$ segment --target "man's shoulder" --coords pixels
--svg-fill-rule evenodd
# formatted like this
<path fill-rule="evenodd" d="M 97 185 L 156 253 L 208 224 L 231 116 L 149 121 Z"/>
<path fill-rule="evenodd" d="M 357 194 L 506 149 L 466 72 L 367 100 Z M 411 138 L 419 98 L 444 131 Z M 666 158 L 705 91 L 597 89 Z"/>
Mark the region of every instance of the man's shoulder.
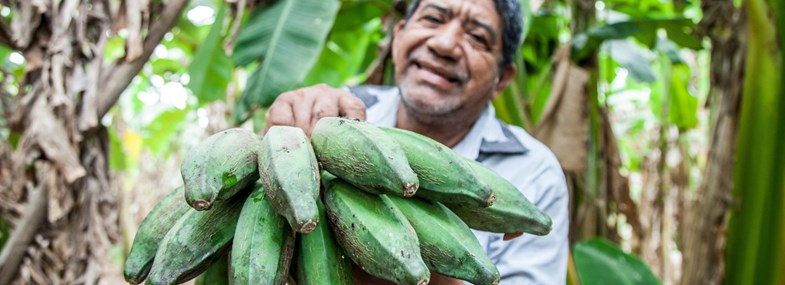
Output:
<path fill-rule="evenodd" d="M 481 162 L 518 187 L 526 196 L 536 204 L 549 202 L 541 199 L 546 196 L 551 197 L 546 200 L 567 195 L 565 177 L 560 164 L 553 152 L 544 144 L 519 127 L 506 125 L 502 123 L 507 133 L 525 147 L 525 151 L 518 153 L 502 153 L 486 154 L 480 153 Z"/>
<path fill-rule="evenodd" d="M 511 133 L 528 149 L 527 154 L 532 160 L 542 162 L 539 164 L 545 167 L 552 167 L 557 169 L 561 169 L 560 163 L 554 153 L 543 143 L 524 130 L 523 128 L 516 126 L 507 126 Z"/>
<path fill-rule="evenodd" d="M 528 165 L 536 165 L 540 167 L 560 169 L 560 165 L 554 153 L 543 143 L 531 135 L 522 128 L 517 126 L 509 125 L 499 121 L 507 138 L 506 145 L 520 145 L 521 151 L 505 153 L 498 151 L 487 151 L 489 143 L 483 142 L 481 149 L 481 153 L 501 160 L 510 160 L 524 163 Z"/>
<path fill-rule="evenodd" d="M 380 98 L 394 96 L 399 93 L 398 88 L 395 86 L 369 85 L 359 85 L 348 87 L 349 92 L 360 99 L 364 103 L 366 108 L 370 108 L 376 105 L 380 102 Z"/>

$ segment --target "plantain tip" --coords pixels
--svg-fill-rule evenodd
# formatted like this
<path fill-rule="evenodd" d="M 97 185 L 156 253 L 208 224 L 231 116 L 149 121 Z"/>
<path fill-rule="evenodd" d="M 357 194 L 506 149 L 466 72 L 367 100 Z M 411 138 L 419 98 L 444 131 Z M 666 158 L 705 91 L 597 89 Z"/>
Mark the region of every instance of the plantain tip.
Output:
<path fill-rule="evenodd" d="M 212 204 L 209 202 L 201 199 L 196 201 L 192 204 L 193 208 L 199 211 L 203 211 L 208 210 L 212 207 Z"/>
<path fill-rule="evenodd" d="M 302 224 L 298 232 L 305 234 L 310 233 L 316 229 L 317 224 L 318 223 L 312 220 L 309 220 Z"/>
<path fill-rule="evenodd" d="M 420 280 L 417 282 L 417 285 L 427 285 L 429 282 L 429 278 L 425 278 Z"/>
<path fill-rule="evenodd" d="M 506 241 L 514 239 L 523 235 L 525 233 L 523 232 L 512 232 L 510 233 L 505 233 L 503 237 L 503 240 Z"/>
<path fill-rule="evenodd" d="M 414 196 L 418 188 L 418 184 L 414 183 L 407 183 L 409 184 L 404 184 L 403 195 L 405 197 L 409 197 Z"/>
<path fill-rule="evenodd" d="M 491 193 L 491 194 L 487 200 L 485 202 L 485 206 L 487 207 L 492 206 L 495 202 L 497 198 L 495 193 Z"/>

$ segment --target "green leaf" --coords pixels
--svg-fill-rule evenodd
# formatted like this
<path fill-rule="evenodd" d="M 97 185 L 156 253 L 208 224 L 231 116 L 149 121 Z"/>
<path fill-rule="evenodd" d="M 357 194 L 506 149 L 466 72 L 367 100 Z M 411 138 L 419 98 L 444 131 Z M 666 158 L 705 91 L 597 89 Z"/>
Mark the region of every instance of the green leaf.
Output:
<path fill-rule="evenodd" d="M 0 249 L 4 248 L 5 245 L 10 235 L 10 228 L 7 223 L 4 217 L 0 217 Z"/>
<path fill-rule="evenodd" d="M 619 248 L 608 241 L 603 239 L 592 239 L 587 241 L 583 241 L 576 244 L 573 250 L 575 265 L 581 284 L 614 284 L 619 285 L 636 284 L 661 284 L 645 263 L 637 257 L 624 252 Z"/>
<path fill-rule="evenodd" d="M 352 30 L 356 30 L 364 25 L 371 20 L 380 18 L 384 14 L 395 11 L 390 0 L 380 0 L 378 1 L 352 1 L 342 3 L 339 11 L 332 28 L 332 33 Z"/>
<path fill-rule="evenodd" d="M 702 48 L 701 39 L 696 36 L 694 32 L 696 25 L 692 20 L 684 18 L 667 18 L 665 19 L 637 19 L 612 23 L 604 26 L 591 28 L 586 33 L 582 33 L 575 35 L 572 45 L 573 59 L 577 61 L 582 59 L 596 51 L 605 40 L 623 39 L 628 37 L 633 36 L 649 47 L 653 47 L 656 41 L 656 36 L 659 29 L 664 29 L 671 40 L 683 47 L 697 50 Z"/>
<path fill-rule="evenodd" d="M 341 3 L 335 0 L 282 0 L 266 9 L 257 11 L 241 30 L 234 51 L 233 58 L 238 65 L 245 65 L 254 60 L 261 59 L 262 63 L 248 80 L 248 84 L 237 104 L 235 115 L 236 121 L 244 121 L 247 117 L 246 112 L 258 105 L 268 106 L 277 96 L 301 83 L 317 59 Z"/>
<path fill-rule="evenodd" d="M 18 147 L 21 140 L 22 134 L 18 132 L 13 131 L 9 131 L 8 136 L 8 142 L 11 147 L 12 150 L 16 150 Z"/>
<path fill-rule="evenodd" d="M 347 81 L 351 78 L 364 75 L 361 67 L 368 51 L 374 51 L 371 56 L 375 56 L 375 48 L 369 49 L 371 45 L 374 32 L 382 28 L 380 21 L 372 21 L 356 30 L 333 31 L 325 45 L 318 60 L 309 72 L 304 81 L 304 85 L 312 85 L 320 83 L 324 83 L 333 86 L 339 86 L 346 85 Z M 351 82 L 355 84 L 358 82 Z"/>
<path fill-rule="evenodd" d="M 225 53 L 222 47 L 223 41 L 221 34 L 223 27 L 224 14 L 226 9 L 225 5 L 220 5 L 217 15 L 208 35 L 202 45 L 198 48 L 188 69 L 188 73 L 190 76 L 188 87 L 199 100 L 202 105 L 222 98 L 225 96 L 225 91 L 230 80 L 233 66 L 229 58 Z"/>
<path fill-rule="evenodd" d="M 641 31 L 641 26 L 640 22 L 633 22 L 626 21 L 622 22 L 618 22 L 595 28 L 589 30 L 588 33 L 590 36 L 604 40 L 619 39 L 623 39 L 635 34 Z"/>
<path fill-rule="evenodd" d="M 698 113 L 698 99 L 690 93 L 689 88 L 691 74 L 689 66 L 682 64 L 675 64 L 672 68 L 669 98 L 668 117 L 669 121 L 681 129 L 691 129 L 698 125 L 697 111 Z"/>
<path fill-rule="evenodd" d="M 629 71 L 632 77 L 642 82 L 653 82 L 656 80 L 656 76 L 651 67 L 651 63 L 653 56 L 649 51 L 642 48 L 632 40 L 629 39 L 625 40 L 615 40 L 606 42 L 606 47 L 610 56 L 618 63 Z"/>
<path fill-rule="evenodd" d="M 599 62 L 600 78 L 603 82 L 607 83 L 611 83 L 616 78 L 617 74 L 617 68 L 621 66 L 609 55 L 606 53 L 600 53 L 598 57 Z"/>
<path fill-rule="evenodd" d="M 733 201 L 727 235 L 725 284 L 785 284 L 785 242 L 785 164 L 785 123 L 785 71 L 785 20 L 775 18 L 783 15 L 783 3 L 768 6 L 765 0 L 744 0 L 748 29 L 745 33 L 748 43 L 742 96 L 740 106 L 734 175 Z"/>
<path fill-rule="evenodd" d="M 503 92 L 492 101 L 496 111 L 497 116 L 506 123 L 524 128 L 526 127 L 523 119 L 525 115 L 521 106 L 518 91 L 520 88 L 516 82 L 512 82 Z"/>
<path fill-rule="evenodd" d="M 182 127 L 186 121 L 186 118 L 189 110 L 187 108 L 182 110 L 178 109 L 169 110 L 163 112 L 144 128 L 147 134 L 144 140 L 144 144 L 154 155 L 162 155 L 171 143 L 173 141 L 173 137 Z"/>
<path fill-rule="evenodd" d="M 657 39 L 656 50 L 660 52 L 666 56 L 671 62 L 675 64 L 680 63 L 687 63 L 682 57 L 677 46 L 671 41 L 669 39 L 661 37 Z"/>
<path fill-rule="evenodd" d="M 186 71 L 183 67 L 183 65 L 180 61 L 172 59 L 164 58 L 156 58 L 149 62 L 152 69 L 152 73 L 154 74 L 163 76 L 167 73 L 177 74 L 181 74 Z"/>
<path fill-rule="evenodd" d="M 662 28 L 666 30 L 668 38 L 680 46 L 691 49 L 696 50 L 702 49 L 702 40 L 695 34 L 696 24 L 689 19 L 676 19 L 669 21 L 664 21 L 660 23 Z"/>
<path fill-rule="evenodd" d="M 529 31 L 532 24 L 531 20 L 533 15 L 531 8 L 530 1 L 528 0 L 520 0 L 521 11 L 522 19 L 523 17 L 522 31 L 521 33 L 522 37 L 522 41 L 525 41 Z"/>
<path fill-rule="evenodd" d="M 108 128 L 108 132 L 110 141 L 110 154 L 109 158 L 110 166 L 113 170 L 122 171 L 127 169 L 126 156 L 123 150 L 121 140 L 117 134 L 116 130 L 113 128 Z"/>

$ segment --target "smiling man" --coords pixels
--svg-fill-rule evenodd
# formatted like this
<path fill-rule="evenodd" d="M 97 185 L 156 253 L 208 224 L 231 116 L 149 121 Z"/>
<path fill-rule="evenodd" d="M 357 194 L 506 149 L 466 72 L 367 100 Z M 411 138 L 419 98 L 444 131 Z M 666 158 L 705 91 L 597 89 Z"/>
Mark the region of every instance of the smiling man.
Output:
<path fill-rule="evenodd" d="M 411 130 L 430 137 L 450 147 L 463 156 L 483 163 L 517 186 L 524 195 L 553 219 L 552 233 L 542 237 L 527 235 L 507 241 L 499 234 L 475 231 L 475 235 L 501 273 L 501 284 L 565 284 L 568 247 L 568 194 L 563 172 L 551 151 L 520 128 L 506 125 L 496 118 L 491 102 L 511 81 L 516 71 L 511 61 L 520 44 L 522 19 L 518 0 L 415 0 L 410 6 L 405 19 L 395 26 L 393 45 L 396 87 L 361 86 L 339 89 L 318 85 L 281 94 L 267 112 L 267 125 L 288 125 L 301 127 L 309 134 L 317 119 L 328 116 L 344 116 L 364 119 L 377 125 Z M 382 284 L 360 270 L 355 270 L 355 281 L 359 284 Z M 461 284 L 456 280 L 434 275 L 432 284 Z"/>

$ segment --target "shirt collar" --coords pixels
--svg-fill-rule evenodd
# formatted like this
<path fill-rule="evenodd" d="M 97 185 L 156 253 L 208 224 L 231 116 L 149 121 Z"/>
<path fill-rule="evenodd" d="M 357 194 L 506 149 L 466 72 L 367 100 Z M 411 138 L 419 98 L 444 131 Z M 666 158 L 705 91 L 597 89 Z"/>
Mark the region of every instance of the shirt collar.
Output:
<path fill-rule="evenodd" d="M 499 120 L 495 115 L 495 108 L 489 103 L 464 139 L 456 145 L 453 149 L 460 154 L 468 158 L 476 160 L 481 160 L 489 155 L 498 154 L 525 154 L 528 150 L 512 132 L 507 125 Z"/>

